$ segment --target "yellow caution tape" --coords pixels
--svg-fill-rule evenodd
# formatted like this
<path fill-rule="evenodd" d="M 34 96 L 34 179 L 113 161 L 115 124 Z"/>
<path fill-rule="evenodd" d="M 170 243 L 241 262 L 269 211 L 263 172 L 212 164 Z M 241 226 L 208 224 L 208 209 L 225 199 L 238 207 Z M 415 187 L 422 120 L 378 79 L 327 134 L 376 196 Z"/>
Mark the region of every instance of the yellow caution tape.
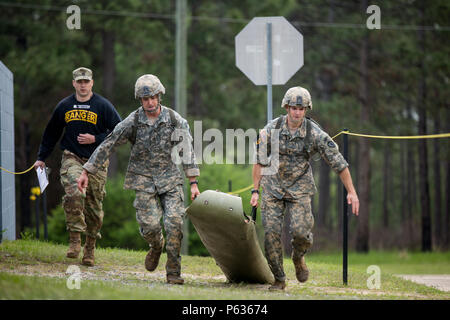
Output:
<path fill-rule="evenodd" d="M 339 136 L 339 135 L 344 134 L 355 136 L 384 139 L 420 139 L 439 138 L 443 138 L 450 137 L 450 133 L 435 134 L 429 135 L 404 136 L 389 136 L 373 135 L 361 134 L 353 133 L 344 130 L 332 137 L 333 140 Z M 231 192 L 228 192 L 228 194 L 237 194 L 242 192 L 248 190 L 253 187 L 253 184 L 249 186 L 248 187 Z"/>
<path fill-rule="evenodd" d="M 344 130 L 332 137 L 333 140 L 339 136 L 339 135 L 344 134 L 363 137 L 383 139 L 419 139 L 440 138 L 445 138 L 450 137 L 450 133 L 435 134 L 427 135 L 405 136 L 391 136 L 373 135 L 353 133 Z M 0 169 L 12 174 L 18 175 L 26 173 L 33 169 L 34 163 L 31 167 L 24 171 L 20 172 L 13 172 L 6 169 L 2 167 Z M 228 194 L 236 194 L 245 191 L 249 190 L 253 185 L 231 192 L 228 192 Z"/>
<path fill-rule="evenodd" d="M 242 192 L 246 191 L 252 188 L 253 186 L 253 184 L 249 186 L 235 191 L 229 192 L 227 193 L 230 194 L 238 194 Z"/>
<path fill-rule="evenodd" d="M 4 167 L 0 167 L 0 169 L 12 174 L 18 175 L 23 174 L 28 172 L 34 168 L 34 163 L 30 168 L 24 171 L 20 172 L 12 172 L 8 170 L 3 168 Z"/>
<path fill-rule="evenodd" d="M 340 135 L 345 132 L 346 133 L 348 133 L 348 131 L 342 131 L 340 132 L 334 136 L 332 137 L 332 141 L 333 140 Z"/>
<path fill-rule="evenodd" d="M 337 137 L 342 134 L 345 134 L 355 136 L 366 137 L 370 138 L 387 139 L 418 139 L 437 138 L 443 138 L 450 137 L 450 133 L 435 134 L 427 135 L 404 136 L 390 136 L 374 135 L 362 134 L 352 133 L 348 131 L 343 130 L 333 137 L 332 138 L 333 140 Z"/>

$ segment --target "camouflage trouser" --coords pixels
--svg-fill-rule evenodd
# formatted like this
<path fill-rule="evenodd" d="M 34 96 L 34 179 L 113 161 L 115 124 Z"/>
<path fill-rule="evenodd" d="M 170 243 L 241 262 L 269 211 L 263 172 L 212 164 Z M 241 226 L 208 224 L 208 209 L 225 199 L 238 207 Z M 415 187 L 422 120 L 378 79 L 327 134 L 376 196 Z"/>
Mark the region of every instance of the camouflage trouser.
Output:
<path fill-rule="evenodd" d="M 66 226 L 68 231 L 77 232 L 82 232 L 92 237 L 101 238 L 100 231 L 103 221 L 104 213 L 102 207 L 102 202 L 106 193 L 105 186 L 109 161 L 106 161 L 103 167 L 94 175 L 88 174 L 89 180 L 85 195 L 80 192 L 77 187 L 77 180 L 82 172 L 85 160 L 66 150 L 65 150 L 62 157 L 60 173 L 61 181 L 63 187 L 65 191 L 65 195 L 63 198 L 63 206 L 66 218 Z"/>
<path fill-rule="evenodd" d="M 181 272 L 181 257 L 180 255 L 181 247 L 183 219 L 185 213 L 183 188 L 182 185 L 178 185 L 166 193 L 160 194 L 155 193 L 151 194 L 146 192 L 136 190 L 136 197 L 134 203 L 136 210 L 136 218 L 140 226 L 140 233 L 145 240 L 149 243 L 150 248 L 161 249 L 163 238 L 162 229 L 160 221 L 162 216 L 166 237 L 166 250 L 167 256 L 166 271 L 167 275 L 174 275 L 179 276 Z"/>
<path fill-rule="evenodd" d="M 292 239 L 293 256 L 298 257 L 306 253 L 306 250 L 311 247 L 313 240 L 313 234 L 311 233 L 314 223 L 314 219 L 311 209 L 311 197 L 307 195 L 297 198 L 286 197 L 280 200 L 264 191 L 262 192 L 261 207 L 262 222 L 265 232 L 265 255 L 276 280 L 285 281 L 285 274 L 283 268 L 283 252 L 281 238 L 285 209 L 289 212 L 291 217 L 290 232 Z"/>

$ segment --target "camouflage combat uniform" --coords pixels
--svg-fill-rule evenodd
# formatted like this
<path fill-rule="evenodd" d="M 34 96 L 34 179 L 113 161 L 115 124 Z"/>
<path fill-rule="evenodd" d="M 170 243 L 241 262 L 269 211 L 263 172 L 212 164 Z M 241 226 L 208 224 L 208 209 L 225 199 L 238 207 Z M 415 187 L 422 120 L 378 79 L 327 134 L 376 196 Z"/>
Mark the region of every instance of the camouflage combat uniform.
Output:
<path fill-rule="evenodd" d="M 103 199 L 106 193 L 105 188 L 109 159 L 104 163 L 95 174 L 89 174 L 88 178 L 90 182 L 84 195 L 77 189 L 77 180 L 82 172 L 84 164 L 88 159 L 79 157 L 68 150 L 64 150 L 61 163 L 60 176 L 61 182 L 65 192 L 63 199 L 63 206 L 66 217 L 66 222 L 67 230 L 73 232 L 84 232 L 89 236 L 95 238 L 101 238 L 100 230 L 102 226 L 104 214 L 102 206 Z"/>
<path fill-rule="evenodd" d="M 172 159 L 172 148 L 178 144 L 177 138 L 171 138 L 174 131 L 183 132 L 189 141 L 190 150 L 183 150 L 189 154 L 184 157 L 182 164 L 185 175 L 190 177 L 199 175 L 199 170 L 195 160 L 195 155 L 192 149 L 191 138 L 188 122 L 175 112 L 176 124 L 172 123 L 168 107 L 161 106 L 161 113 L 154 123 L 149 120 L 142 108 L 131 113 L 127 118 L 117 125 L 115 129 L 95 151 L 83 167 L 90 173 L 95 173 L 98 169 L 108 158 L 114 146 L 123 144 L 130 140 L 133 135 L 135 113 L 138 112 L 138 122 L 135 141 L 132 147 L 124 184 L 124 189 L 133 189 L 136 193 L 134 204 L 136 211 L 136 218 L 140 226 L 140 233 L 153 249 L 158 250 L 163 245 L 163 237 L 160 222 L 162 216 L 166 235 L 166 244 L 167 260 L 166 269 L 167 275 L 179 276 L 181 271 L 181 263 L 180 251 L 181 247 L 183 218 L 185 213 L 183 188 L 182 187 L 184 180 L 179 169 Z"/>
<path fill-rule="evenodd" d="M 291 216 L 290 232 L 292 236 L 293 258 L 302 256 L 313 243 L 313 235 L 311 231 L 314 224 L 314 219 L 311 209 L 311 196 L 317 191 L 309 161 L 311 153 L 318 152 L 337 174 L 349 165 L 339 152 L 337 147 L 328 134 L 312 121 L 305 118 L 299 128 L 292 135 L 287 125 L 287 116 L 282 116 L 282 121 L 280 127 L 276 128 L 278 118 L 268 123 L 260 134 L 260 138 L 257 143 L 257 161 L 262 167 L 262 176 L 260 184 L 262 188 L 261 205 L 262 222 L 265 232 L 265 255 L 276 280 L 285 281 L 285 274 L 283 268 L 283 255 L 281 239 L 282 227 L 284 219 L 284 209 L 288 210 Z M 273 164 L 275 152 L 278 154 L 278 168 L 274 171 L 263 171 Z M 305 139 L 307 131 L 307 121 L 309 121 L 310 131 L 309 141 Z M 279 137 L 278 150 L 274 150 L 277 144 L 272 142 Z"/>

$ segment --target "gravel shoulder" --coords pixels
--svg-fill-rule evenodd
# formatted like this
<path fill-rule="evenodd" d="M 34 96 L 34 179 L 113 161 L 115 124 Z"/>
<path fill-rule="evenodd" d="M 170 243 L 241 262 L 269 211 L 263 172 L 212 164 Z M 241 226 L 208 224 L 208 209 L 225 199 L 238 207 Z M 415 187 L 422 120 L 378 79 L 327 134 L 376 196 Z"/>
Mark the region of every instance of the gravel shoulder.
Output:
<path fill-rule="evenodd" d="M 421 284 L 429 286 L 445 292 L 450 292 L 450 275 L 448 274 L 444 274 L 438 275 L 432 274 L 434 275 L 395 275 L 403 279 L 415 282 Z"/>

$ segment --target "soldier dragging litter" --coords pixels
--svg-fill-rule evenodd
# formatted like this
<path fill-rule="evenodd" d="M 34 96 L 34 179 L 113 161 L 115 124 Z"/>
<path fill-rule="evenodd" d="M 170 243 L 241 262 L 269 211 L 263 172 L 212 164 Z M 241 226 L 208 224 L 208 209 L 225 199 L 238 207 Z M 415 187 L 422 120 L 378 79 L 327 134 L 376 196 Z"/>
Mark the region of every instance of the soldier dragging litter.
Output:
<path fill-rule="evenodd" d="M 348 164 L 338 150 L 337 146 L 326 132 L 321 129 L 314 121 L 305 117 L 307 109 L 312 109 L 311 97 L 308 91 L 301 87 L 293 87 L 287 91 L 282 101 L 281 107 L 286 109 L 287 114 L 271 121 L 261 130 L 257 144 L 257 161 L 253 168 L 253 177 L 254 187 L 252 191 L 251 206 L 257 206 L 259 197 L 259 187 L 262 186 L 261 203 L 261 209 L 262 221 L 265 232 L 265 254 L 274 277 L 275 281 L 269 290 L 283 290 L 286 286 L 286 278 L 283 268 L 283 255 L 281 237 L 285 209 L 289 212 L 291 219 L 290 232 L 292 236 L 292 258 L 296 272 L 296 277 L 299 282 L 306 282 L 310 274 L 305 262 L 305 255 L 307 251 L 313 244 L 313 236 L 312 231 L 314 220 L 311 209 L 311 197 L 316 191 L 311 167 L 309 161 L 312 155 L 317 152 L 331 167 L 338 174 L 348 193 L 347 200 L 352 206 L 352 213 L 358 216 L 359 208 L 359 200 L 348 168 Z"/>
<path fill-rule="evenodd" d="M 38 159 L 33 166 L 45 168 L 45 160 L 51 153 L 64 130 L 60 145 L 63 152 L 61 163 L 60 177 L 65 193 L 63 200 L 63 206 L 70 238 L 70 246 L 67 252 L 67 258 L 77 258 L 81 250 L 81 233 L 87 234 L 83 253 L 82 264 L 88 266 L 94 266 L 94 251 L 96 239 L 101 237 L 100 230 L 102 226 L 104 213 L 102 207 L 102 201 L 105 195 L 105 185 L 107 176 L 108 162 L 104 163 L 95 174 L 90 175 L 91 184 L 84 194 L 77 191 L 77 179 L 82 171 L 82 166 L 92 154 L 96 148 L 121 120 L 119 115 L 112 104 L 108 100 L 97 94 L 92 92 L 93 82 L 92 70 L 82 67 L 73 70 L 73 79 L 72 83 L 75 89 L 75 93 L 60 101 L 56 107 L 44 132 L 38 155 Z"/>
<path fill-rule="evenodd" d="M 183 284 L 185 280 L 181 279 L 181 258 L 180 253 L 181 247 L 183 218 L 185 214 L 183 186 L 184 180 L 177 166 L 176 155 L 182 157 L 182 164 L 185 175 L 189 178 L 191 187 L 191 200 L 200 194 L 196 177 L 200 175 L 191 143 L 192 139 L 187 121 L 171 109 L 161 105 L 161 95 L 165 93 L 165 88 L 157 77 L 150 74 L 146 74 L 137 79 L 135 86 L 135 98 L 140 100 L 142 106 L 130 114 L 127 118 L 117 125 L 115 129 L 95 151 L 83 167 L 84 169 L 78 180 L 78 187 L 81 191 L 88 186 L 88 173 L 94 174 L 110 156 L 113 147 L 129 142 L 133 143 L 123 188 L 135 190 L 136 196 L 134 203 L 137 219 L 142 237 L 148 242 L 150 248 L 145 260 L 145 266 L 148 271 L 154 271 L 158 265 L 160 256 L 165 243 L 160 222 L 162 216 L 166 235 L 166 247 L 167 257 L 166 270 L 167 282 L 171 284 Z M 182 145 L 181 150 L 177 149 Z"/>

